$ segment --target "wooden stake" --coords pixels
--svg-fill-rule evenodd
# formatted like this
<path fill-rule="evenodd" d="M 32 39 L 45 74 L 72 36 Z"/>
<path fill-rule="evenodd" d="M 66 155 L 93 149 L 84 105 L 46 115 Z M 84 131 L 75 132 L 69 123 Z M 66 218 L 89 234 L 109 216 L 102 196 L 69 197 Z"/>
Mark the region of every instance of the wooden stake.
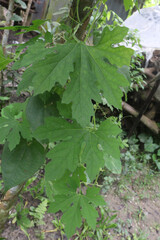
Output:
<path fill-rule="evenodd" d="M 140 119 L 141 122 L 145 125 L 153 132 L 157 134 L 160 132 L 160 130 L 155 121 L 154 121 L 150 119 L 144 115 L 142 115 Z M 122 102 L 122 108 L 126 111 L 133 115 L 134 117 L 138 117 L 139 116 L 139 112 L 137 111 L 131 106 L 125 102 Z"/>
<path fill-rule="evenodd" d="M 8 9 L 6 16 L 6 22 L 5 27 L 7 27 L 11 26 L 11 21 L 12 23 L 11 19 L 13 15 L 14 5 L 14 0 L 9 0 L 9 4 Z M 7 55 L 6 48 L 7 43 L 8 45 L 9 30 L 7 29 L 5 29 L 3 33 L 2 42 L 2 46 L 4 55 L 6 56 Z"/>
<path fill-rule="evenodd" d="M 28 3 L 26 11 L 23 22 L 22 26 L 25 26 L 27 22 L 28 16 L 31 8 L 32 2 L 34 0 L 29 0 Z M 19 43 L 21 44 L 23 40 L 23 34 L 21 34 L 19 38 Z M 22 29 L 21 31 L 23 31 Z"/>

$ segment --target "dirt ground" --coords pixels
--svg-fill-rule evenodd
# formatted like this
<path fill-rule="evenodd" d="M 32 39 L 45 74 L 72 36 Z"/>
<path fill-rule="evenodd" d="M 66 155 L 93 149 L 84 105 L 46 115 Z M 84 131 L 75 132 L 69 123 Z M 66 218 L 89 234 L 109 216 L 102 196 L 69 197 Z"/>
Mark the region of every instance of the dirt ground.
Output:
<path fill-rule="evenodd" d="M 116 185 L 116 187 L 110 191 L 105 195 L 105 199 L 108 205 L 111 210 L 116 212 L 117 216 L 116 222 L 118 227 L 112 232 L 113 236 L 111 239 L 118 240 L 126 239 L 127 240 L 131 239 L 136 240 L 160 240 L 160 175 L 152 177 L 148 175 L 144 175 L 144 172 L 142 175 L 138 173 L 137 175 L 129 179 L 129 183 L 124 177 L 124 182 L 119 184 L 118 189 Z"/>
<path fill-rule="evenodd" d="M 107 208 L 110 215 L 117 214 L 117 218 L 115 220 L 117 227 L 109 231 L 109 237 L 104 239 L 113 240 L 160 240 L 160 174 L 152 176 L 148 175 L 143 172 L 127 178 L 123 176 L 120 178 L 119 182 L 113 183 L 113 185 L 104 195 L 107 204 Z M 54 216 L 46 213 L 43 220 L 44 220 L 45 224 L 34 227 L 27 230 L 31 240 L 37 240 L 41 239 L 50 240 L 58 240 L 62 239 L 60 233 L 53 225 L 52 221 Z M 6 225 L 2 236 L 8 240 L 27 240 L 28 238 L 20 228 L 15 223 L 14 225 L 10 220 Z M 26 201 L 32 201 L 29 203 L 33 206 L 35 200 L 31 198 L 25 194 Z M 63 240 L 68 240 L 64 235 Z"/>

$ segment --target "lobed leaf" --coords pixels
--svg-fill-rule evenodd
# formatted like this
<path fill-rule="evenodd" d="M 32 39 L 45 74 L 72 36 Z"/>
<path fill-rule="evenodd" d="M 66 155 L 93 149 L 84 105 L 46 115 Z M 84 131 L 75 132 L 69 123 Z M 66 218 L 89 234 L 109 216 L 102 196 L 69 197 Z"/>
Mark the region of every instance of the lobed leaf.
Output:
<path fill-rule="evenodd" d="M 30 130 L 30 127 L 23 113 L 24 104 L 20 103 L 13 103 L 15 104 L 10 104 L 10 105 L 4 108 L 3 108 L 1 113 L 2 117 L 0 117 L 0 130 L 1 132 L 0 137 L 0 141 L 1 143 L 5 143 L 5 141 L 8 141 L 8 146 L 11 151 L 19 144 L 20 140 L 20 135 L 21 133 L 23 137 L 29 140 L 32 138 Z"/>
<path fill-rule="evenodd" d="M 97 205 L 100 206 L 106 205 L 106 204 L 103 198 L 99 193 L 99 189 L 95 187 L 90 188 L 92 187 L 87 188 L 86 193 L 86 195 L 81 193 L 77 193 L 77 189 L 81 188 L 80 183 L 80 179 L 76 178 L 79 174 L 85 171 L 81 168 L 78 168 L 72 176 L 70 173 L 65 174 L 65 176 L 61 179 L 54 182 L 54 186 L 56 187 L 57 191 L 55 194 L 54 202 L 51 203 L 49 207 L 49 212 L 53 212 L 55 213 L 60 210 L 63 212 L 62 221 L 64 223 L 67 236 L 69 239 L 75 232 L 76 228 L 81 226 L 82 221 L 83 217 L 87 222 L 90 227 L 94 230 L 96 226 L 96 220 L 98 216 L 98 213 L 96 209 L 95 209 Z M 75 185 L 75 181 L 76 179 L 76 183 Z"/>
<path fill-rule="evenodd" d="M 12 67 L 13 71 L 14 70 L 24 67 L 27 67 L 32 64 L 41 60 L 45 58 L 45 56 L 51 53 L 53 53 L 53 48 L 45 48 L 45 44 L 41 39 L 33 44 L 29 45 L 26 51 L 23 55 L 20 56 L 20 60 L 15 62 L 13 66 Z"/>
<path fill-rule="evenodd" d="M 94 179 L 99 171 L 105 164 L 111 171 L 112 169 L 110 166 L 117 164 L 119 174 L 121 170 L 119 141 L 116 137 L 120 132 L 120 130 L 117 125 L 116 125 L 109 120 L 103 122 L 98 129 L 90 128 L 83 128 L 75 122 L 71 123 L 63 119 L 52 117 L 48 117 L 43 126 L 39 126 L 34 133 L 35 138 L 42 140 L 47 138 L 51 142 L 60 142 L 46 155 L 53 160 L 46 166 L 46 178 L 51 181 L 58 178 L 61 178 L 66 170 L 67 169 L 73 172 L 76 168 L 77 164 L 80 163 L 86 164 L 86 170 L 89 177 L 92 181 Z M 107 156 L 109 160 L 114 162 L 107 165 L 106 156 Z M 61 168 L 61 171 L 57 170 Z"/>
<path fill-rule="evenodd" d="M 23 79 L 19 86 L 18 91 L 23 90 L 29 86 L 33 86 L 35 95 L 49 91 L 58 83 L 64 87 L 65 85 L 65 89 L 62 100 L 62 103 L 72 105 L 72 118 L 77 120 L 80 125 L 84 127 L 89 124 L 91 116 L 94 116 L 94 111 L 92 101 L 101 102 L 100 93 L 101 92 L 109 104 L 117 108 L 121 108 L 121 104 L 122 92 L 121 87 L 128 86 L 128 82 L 124 75 L 119 71 L 119 67 L 130 64 L 130 59 L 133 52 L 132 50 L 116 44 L 122 41 L 128 30 L 126 27 L 116 27 L 111 31 L 106 27 L 103 32 L 102 37 L 98 44 L 95 46 L 87 46 L 80 42 L 77 43 L 72 41 L 62 45 L 58 44 L 51 49 L 46 49 L 42 47 L 42 53 L 40 56 L 39 51 L 42 43 L 36 43 L 37 49 L 33 49 L 34 45 L 29 47 L 29 53 L 24 56 L 19 65 L 29 65 L 32 61 L 33 65 L 26 70 L 24 74 Z M 38 58 L 33 63 L 33 52 Z"/>

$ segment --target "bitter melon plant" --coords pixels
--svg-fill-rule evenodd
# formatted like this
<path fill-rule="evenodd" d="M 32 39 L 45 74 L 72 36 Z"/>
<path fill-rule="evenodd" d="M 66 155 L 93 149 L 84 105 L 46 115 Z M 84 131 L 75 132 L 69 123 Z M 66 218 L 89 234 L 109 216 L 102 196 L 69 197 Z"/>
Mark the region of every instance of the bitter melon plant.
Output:
<path fill-rule="evenodd" d="M 64 224 L 66 233 L 69 239 L 75 232 L 76 228 L 81 226 L 82 219 L 86 219 L 87 223 L 91 228 L 95 229 L 96 225 L 96 220 L 98 216 L 97 207 L 105 205 L 105 201 L 99 194 L 100 189 L 96 185 L 96 179 L 101 169 L 105 166 L 112 172 L 118 174 L 121 172 L 120 152 L 120 145 L 121 141 L 119 137 L 121 130 L 110 118 L 98 124 L 95 119 L 95 105 L 101 103 L 102 97 L 106 99 L 108 103 L 116 108 L 121 108 L 121 99 L 123 95 L 123 89 L 129 84 L 127 80 L 120 69 L 124 65 L 129 66 L 133 50 L 118 44 L 121 43 L 129 30 L 125 27 L 118 26 L 111 30 L 107 26 L 103 31 L 100 39 L 97 45 L 93 46 L 89 46 L 75 38 L 67 41 L 63 44 L 50 44 L 46 41 L 40 39 L 29 42 L 27 50 L 13 66 L 13 69 L 25 67 L 23 78 L 18 87 L 18 93 L 25 91 L 31 91 L 31 96 L 23 103 L 14 103 L 2 109 L 0 120 L 0 142 L 4 144 L 2 159 L 2 173 L 5 186 L 5 190 L 24 182 L 34 174 L 44 163 L 46 158 L 48 159 L 45 169 L 46 192 L 50 201 L 49 212 L 56 212 L 60 210 L 63 212 L 62 221 Z"/>

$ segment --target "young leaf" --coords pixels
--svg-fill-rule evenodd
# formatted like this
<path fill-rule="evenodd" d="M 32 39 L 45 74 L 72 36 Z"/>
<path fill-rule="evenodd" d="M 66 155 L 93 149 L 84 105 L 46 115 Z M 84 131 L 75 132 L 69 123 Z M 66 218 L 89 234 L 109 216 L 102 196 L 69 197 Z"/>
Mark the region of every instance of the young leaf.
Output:
<path fill-rule="evenodd" d="M 44 149 L 38 142 L 34 140 L 31 144 L 29 144 L 24 140 L 22 138 L 18 146 L 12 151 L 9 150 L 8 145 L 9 144 L 5 144 L 4 149 L 2 155 L 2 173 L 5 187 L 5 191 L 6 190 L 19 184 L 22 183 L 32 176 L 41 166 L 44 162 L 45 158 Z"/>

